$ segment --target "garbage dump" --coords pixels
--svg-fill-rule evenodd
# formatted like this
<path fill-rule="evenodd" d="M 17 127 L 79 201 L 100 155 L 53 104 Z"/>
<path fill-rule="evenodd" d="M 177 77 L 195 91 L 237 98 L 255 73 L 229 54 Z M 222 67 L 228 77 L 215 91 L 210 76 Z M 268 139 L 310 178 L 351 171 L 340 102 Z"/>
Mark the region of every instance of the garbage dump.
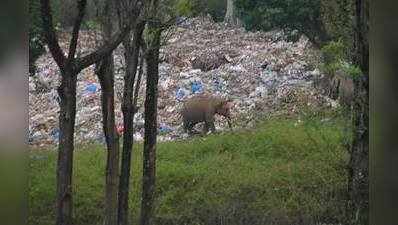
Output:
<path fill-rule="evenodd" d="M 258 32 L 245 31 L 244 28 L 230 28 L 221 23 L 215 23 L 207 18 L 193 18 L 171 28 L 165 38 L 165 43 L 160 50 L 158 115 L 159 141 L 168 141 L 187 137 L 183 130 L 179 111 L 184 101 L 191 96 L 206 93 L 227 97 L 234 100 L 232 115 L 234 119 L 234 129 L 252 126 L 257 116 L 290 112 L 294 113 L 298 106 L 303 104 L 317 106 L 336 107 L 337 102 L 319 94 L 314 87 L 313 81 L 316 76 L 321 76 L 320 71 L 307 60 L 314 47 L 304 35 L 296 42 L 288 42 L 282 31 Z M 59 112 L 59 100 L 57 89 L 60 79 L 59 70 L 48 51 L 37 60 L 38 73 L 29 78 L 29 144 L 33 146 L 57 145 L 59 136 L 58 118 Z M 104 143 L 100 98 L 101 89 L 94 71 L 94 65 L 79 73 L 77 87 L 77 106 L 75 143 L 95 142 Z M 115 65 L 115 102 L 117 131 L 122 135 L 123 121 L 121 109 L 124 69 L 123 47 L 119 47 L 114 53 Z M 138 102 L 139 109 L 134 118 L 135 124 L 135 140 L 142 141 L 144 134 L 143 99 L 145 95 L 145 78 L 144 76 Z M 79 54 L 83 55 L 93 50 L 96 45 L 94 36 L 99 35 L 89 31 L 82 31 L 79 40 Z M 228 130 L 227 122 L 221 117 L 216 117 L 216 130 Z M 69 39 L 68 35 L 60 35 L 62 48 L 67 49 Z"/>

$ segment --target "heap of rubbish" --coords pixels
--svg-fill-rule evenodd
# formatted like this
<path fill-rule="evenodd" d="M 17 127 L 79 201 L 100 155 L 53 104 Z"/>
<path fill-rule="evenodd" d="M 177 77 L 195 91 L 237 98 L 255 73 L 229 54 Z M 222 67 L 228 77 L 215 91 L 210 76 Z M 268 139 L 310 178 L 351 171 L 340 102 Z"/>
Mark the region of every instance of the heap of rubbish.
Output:
<path fill-rule="evenodd" d="M 336 107 L 336 102 L 319 94 L 313 84 L 314 79 L 322 75 L 309 59 L 314 48 L 306 37 L 302 36 L 296 41 L 288 41 L 283 31 L 257 32 L 249 32 L 242 28 L 230 28 L 221 23 L 215 23 L 208 18 L 188 19 L 164 33 L 164 42 L 160 50 L 158 116 L 159 141 L 163 141 L 186 138 L 187 134 L 183 130 L 179 111 L 184 101 L 191 96 L 203 93 L 209 93 L 229 98 L 235 102 L 232 112 L 234 120 L 234 129 L 246 128 L 254 125 L 255 119 L 261 116 L 283 113 L 294 113 L 301 105 L 314 106 Z M 29 78 L 29 144 L 35 146 L 57 145 L 59 136 L 58 120 L 59 112 L 59 100 L 57 89 L 60 79 L 59 70 L 48 51 L 37 60 L 38 72 Z M 78 77 L 77 94 L 77 106 L 75 143 L 97 142 L 104 143 L 100 98 L 101 89 L 93 65 L 80 73 Z M 115 65 L 115 102 L 117 130 L 123 132 L 123 121 L 121 107 L 125 63 L 123 55 L 123 47 L 120 46 L 114 53 Z M 144 126 L 143 105 L 145 93 L 145 78 L 143 78 L 138 103 L 139 109 L 135 116 L 135 140 L 139 141 L 143 139 Z M 97 47 L 96 33 L 82 30 L 79 40 L 79 54 L 86 54 Z M 216 129 L 221 131 L 229 129 L 224 118 L 216 117 Z M 61 47 L 67 49 L 69 39 L 67 35 L 61 36 Z"/>

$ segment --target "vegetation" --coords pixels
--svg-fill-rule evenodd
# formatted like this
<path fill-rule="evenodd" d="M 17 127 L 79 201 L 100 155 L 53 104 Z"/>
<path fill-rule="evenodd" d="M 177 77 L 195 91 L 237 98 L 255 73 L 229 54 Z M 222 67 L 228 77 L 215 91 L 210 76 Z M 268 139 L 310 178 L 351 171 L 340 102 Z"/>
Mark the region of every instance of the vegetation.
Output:
<path fill-rule="evenodd" d="M 352 0 L 287 0 L 283 1 L 275 0 L 236 0 L 236 7 L 238 8 L 240 16 L 245 26 L 249 30 L 263 30 L 267 31 L 272 29 L 279 28 L 289 32 L 296 30 L 309 37 L 311 41 L 320 46 L 331 40 L 335 40 L 342 39 L 346 48 L 351 48 L 352 32 Z"/>
<path fill-rule="evenodd" d="M 280 28 L 289 31 L 296 30 L 308 36 L 314 43 L 319 44 L 323 43 L 328 40 L 328 35 L 322 23 L 321 14 L 320 0 L 288 0 L 284 1 L 272 0 L 252 0 L 248 1 L 244 0 L 236 0 L 236 6 L 240 12 L 241 18 L 247 29 L 252 30 L 268 30 L 276 28 Z"/>
<path fill-rule="evenodd" d="M 40 14 L 40 2 L 37 0 L 32 0 L 30 1 L 29 2 L 29 17 L 30 21 L 29 26 L 29 72 L 30 74 L 34 74 L 36 69 L 35 64 L 35 62 L 40 55 L 44 53 L 45 49 L 44 48 L 44 41 L 42 35 L 41 21 Z"/>
<path fill-rule="evenodd" d="M 224 19 L 226 8 L 226 0 L 174 0 L 175 11 L 176 11 L 178 15 L 186 16 L 191 17 L 197 16 L 199 15 L 210 14 L 215 21 L 221 21 Z"/>
<path fill-rule="evenodd" d="M 349 141 L 343 129 L 348 122 L 340 115 L 332 115 L 328 113 L 323 115 L 306 114 L 292 118 L 275 118 L 261 123 L 255 130 L 197 138 L 187 141 L 160 143 L 157 150 L 157 177 L 155 218 L 156 224 L 214 224 L 222 221 L 228 224 L 246 223 L 251 224 L 268 224 L 301 221 L 307 225 L 316 221 L 337 222 L 344 219 L 344 210 L 347 178 L 346 169 L 348 155 L 343 143 Z M 74 196 L 74 224 L 98 224 L 103 221 L 104 195 L 104 183 L 106 155 L 102 145 L 80 146 L 75 153 L 74 181 L 73 186 Z M 53 202 L 55 195 L 56 152 L 48 151 L 31 151 L 30 164 L 30 224 L 53 224 L 55 213 Z M 132 221 L 137 224 L 141 196 L 142 152 L 142 144 L 136 144 L 134 150 L 132 181 L 132 192 L 129 198 Z"/>
<path fill-rule="evenodd" d="M 29 72 L 34 73 L 34 62 L 44 51 L 44 41 L 60 70 L 61 84 L 58 90 L 60 101 L 60 134 L 57 157 L 56 153 L 48 151 L 31 152 L 29 196 L 31 200 L 29 222 L 33 224 L 54 224 L 64 225 L 75 224 L 120 224 L 120 205 L 123 205 L 124 216 L 133 218 L 134 223 L 138 223 L 138 216 L 141 212 L 140 224 L 304 224 L 348 222 L 352 224 L 368 224 L 368 92 L 369 88 L 368 69 L 369 52 L 368 47 L 368 0 L 235 0 L 235 5 L 241 20 L 248 30 L 267 30 L 279 28 L 291 33 L 298 32 L 307 36 L 312 42 L 320 47 L 324 58 L 323 71 L 332 76 L 339 70 L 358 79 L 354 79 L 354 88 L 352 140 L 342 127 L 347 127 L 348 121 L 340 115 L 307 113 L 293 118 L 273 118 L 261 123 L 254 130 L 202 137 L 191 140 L 156 144 L 157 126 L 156 120 L 159 53 L 161 33 L 168 26 L 174 23 L 175 15 L 196 16 L 209 13 L 217 21 L 224 20 L 226 1 L 173 0 L 145 2 L 144 21 L 148 21 L 144 45 L 140 43 L 142 31 L 130 19 L 113 38 L 109 37 L 106 43 L 93 52 L 83 57 L 76 57 L 79 30 L 83 27 L 90 29 L 98 28 L 98 21 L 92 18 L 96 8 L 89 4 L 104 4 L 112 1 L 65 0 L 61 1 L 40 0 L 31 0 L 29 4 L 30 25 L 29 30 Z M 125 145 L 123 161 L 127 163 L 121 180 L 125 183 L 117 190 L 118 168 L 109 169 L 103 147 L 98 145 L 82 146 L 74 151 L 74 129 L 76 110 L 76 92 L 77 76 L 83 69 L 106 59 L 121 42 L 127 43 L 133 31 L 140 35 L 134 35 L 134 67 L 131 74 L 136 74 L 140 47 L 148 67 L 146 76 L 145 123 L 145 145 L 135 145 L 134 169 L 130 172 L 130 153 L 132 143 Z M 72 36 L 67 54 L 60 48 L 56 33 L 58 29 L 70 30 L 72 26 Z M 105 133 L 114 132 L 114 116 L 111 111 L 108 122 L 104 124 Z M 130 9 L 125 7 L 126 18 L 138 18 L 142 8 Z M 117 191 L 124 193 L 125 202 L 116 207 Z M 104 200 L 103 190 L 108 193 L 112 186 L 113 201 Z M 128 198 L 129 175 L 133 177 L 132 196 Z M 119 161 L 115 150 L 112 164 L 116 165 Z M 349 156 L 346 143 L 352 143 Z M 125 134 L 133 131 L 125 125 Z M 127 219 L 123 219 L 121 224 L 128 224 Z M 129 116 L 134 108 L 130 106 Z M 110 82 L 111 91 L 114 84 Z"/>
<path fill-rule="evenodd" d="M 356 66 L 348 62 L 349 55 L 347 55 L 345 46 L 341 40 L 336 41 L 332 41 L 327 44 L 323 46 L 321 50 L 323 58 L 321 68 L 325 74 L 330 76 L 334 76 L 337 70 L 343 71 L 343 74 L 347 75 L 353 78 L 358 76 L 362 73 L 358 66 Z"/>

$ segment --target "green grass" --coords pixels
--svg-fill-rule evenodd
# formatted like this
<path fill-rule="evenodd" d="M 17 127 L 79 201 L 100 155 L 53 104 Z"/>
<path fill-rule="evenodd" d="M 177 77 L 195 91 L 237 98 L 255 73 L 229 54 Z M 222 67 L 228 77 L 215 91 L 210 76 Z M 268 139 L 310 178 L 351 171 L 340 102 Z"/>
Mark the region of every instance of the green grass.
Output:
<path fill-rule="evenodd" d="M 343 128 L 347 126 L 347 121 L 338 116 L 322 123 L 321 118 L 301 118 L 302 122 L 297 124 L 297 118 L 284 118 L 274 119 L 263 122 L 254 130 L 208 136 L 189 140 L 164 143 L 158 144 L 157 161 L 157 173 L 156 224 L 312 224 L 319 221 L 326 222 L 337 222 L 343 220 L 345 200 L 347 152 L 343 145 L 347 135 Z M 73 188 L 74 192 L 74 224 L 102 224 L 105 169 L 105 151 L 103 146 L 92 145 L 80 147 L 75 151 Z M 54 209 L 55 185 L 56 151 L 36 151 L 31 151 L 30 194 L 30 224 L 53 224 L 55 213 Z M 142 145 L 137 145 L 134 150 L 132 188 L 130 196 L 132 222 L 137 223 L 140 202 Z"/>

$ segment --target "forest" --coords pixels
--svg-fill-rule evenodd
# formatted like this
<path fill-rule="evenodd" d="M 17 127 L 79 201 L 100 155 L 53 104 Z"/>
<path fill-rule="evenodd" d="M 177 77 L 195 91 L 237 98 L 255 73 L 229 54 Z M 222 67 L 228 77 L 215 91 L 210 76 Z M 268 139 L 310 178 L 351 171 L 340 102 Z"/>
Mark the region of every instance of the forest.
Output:
<path fill-rule="evenodd" d="M 28 139 L 29 151 L 28 224 L 82 225 L 87 224 L 124 225 L 130 224 L 151 225 L 181 224 L 204 225 L 369 225 L 369 0 L 88 0 L 29 0 L 29 124 Z"/>

